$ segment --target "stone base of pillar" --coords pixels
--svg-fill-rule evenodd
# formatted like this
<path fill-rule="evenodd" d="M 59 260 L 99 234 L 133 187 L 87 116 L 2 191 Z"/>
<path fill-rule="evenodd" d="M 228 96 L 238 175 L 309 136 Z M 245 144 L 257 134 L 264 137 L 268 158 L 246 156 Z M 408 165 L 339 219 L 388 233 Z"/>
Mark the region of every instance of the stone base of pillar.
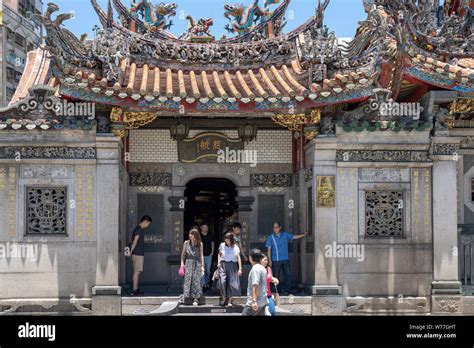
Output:
<path fill-rule="evenodd" d="M 432 306 L 431 305 L 433 315 L 461 315 L 463 312 L 462 284 L 457 281 L 433 281 L 432 284 L 432 294 L 431 298 Z"/>
<path fill-rule="evenodd" d="M 444 316 L 449 315 L 463 315 L 463 297 L 460 295 L 432 295 L 431 299 L 432 305 L 432 315 L 440 315 Z"/>
<path fill-rule="evenodd" d="M 435 295 L 439 294 L 446 295 L 461 295 L 462 293 L 462 286 L 461 282 L 457 281 L 433 281 L 432 284 L 432 294 Z"/>
<path fill-rule="evenodd" d="M 121 286 L 96 286 L 92 288 L 92 315 L 99 316 L 122 316 Z"/>
<path fill-rule="evenodd" d="M 342 287 L 335 285 L 316 285 L 312 287 L 312 315 L 319 316 L 333 316 L 342 315 L 343 309 L 343 304 Z"/>

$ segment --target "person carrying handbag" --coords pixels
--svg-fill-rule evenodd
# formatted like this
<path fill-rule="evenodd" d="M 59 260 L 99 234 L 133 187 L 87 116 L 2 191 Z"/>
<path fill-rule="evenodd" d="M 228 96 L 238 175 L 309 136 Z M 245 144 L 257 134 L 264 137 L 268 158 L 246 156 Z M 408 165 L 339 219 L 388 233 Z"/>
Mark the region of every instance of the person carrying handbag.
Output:
<path fill-rule="evenodd" d="M 241 295 L 240 278 L 242 275 L 242 264 L 240 254 L 240 248 L 235 243 L 234 237 L 232 233 L 227 233 L 224 238 L 224 243 L 221 244 L 219 248 L 218 260 L 219 282 L 219 288 L 221 293 L 220 304 L 222 306 L 233 306 L 233 297 Z"/>
<path fill-rule="evenodd" d="M 199 231 L 193 228 L 189 233 L 189 239 L 184 243 L 181 255 L 181 261 L 180 272 L 181 274 L 184 267 L 184 282 L 183 289 L 184 305 L 192 305 L 197 300 L 197 304 L 204 304 L 204 300 L 202 288 L 202 278 L 204 275 L 204 265 L 203 246 L 201 240 Z"/>
<path fill-rule="evenodd" d="M 260 263 L 261 263 L 261 265 L 265 267 L 267 272 L 266 285 L 267 283 L 266 289 L 268 302 L 268 306 L 267 308 L 271 316 L 276 316 L 276 308 L 275 301 L 272 294 L 270 286 L 272 282 L 275 286 L 276 290 L 279 283 L 278 279 L 273 277 L 272 269 L 268 265 L 268 257 L 264 256 Z M 277 291 L 278 301 L 279 299 L 278 293 Z"/>

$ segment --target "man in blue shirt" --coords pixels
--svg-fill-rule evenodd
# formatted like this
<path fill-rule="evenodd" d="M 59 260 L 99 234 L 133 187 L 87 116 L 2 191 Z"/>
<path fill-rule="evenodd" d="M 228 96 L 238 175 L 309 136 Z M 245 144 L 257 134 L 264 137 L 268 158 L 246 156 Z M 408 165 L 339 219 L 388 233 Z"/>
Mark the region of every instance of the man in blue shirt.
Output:
<path fill-rule="evenodd" d="M 281 224 L 278 222 L 273 223 L 273 229 L 274 233 L 267 238 L 266 243 L 268 250 L 269 267 L 273 267 L 273 276 L 283 280 L 282 285 L 282 295 L 287 296 L 291 288 L 292 279 L 291 278 L 291 265 L 289 259 L 288 246 L 288 242 L 306 237 L 307 231 L 300 235 L 294 235 L 282 230 Z M 280 272 L 283 272 L 283 278 L 280 277 Z"/>

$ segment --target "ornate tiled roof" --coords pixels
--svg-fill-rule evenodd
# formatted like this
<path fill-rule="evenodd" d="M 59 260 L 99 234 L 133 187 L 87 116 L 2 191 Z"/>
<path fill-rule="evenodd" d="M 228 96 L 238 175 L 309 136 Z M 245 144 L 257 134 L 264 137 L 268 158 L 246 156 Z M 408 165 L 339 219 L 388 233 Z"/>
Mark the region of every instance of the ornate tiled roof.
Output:
<path fill-rule="evenodd" d="M 68 77 L 63 80 L 66 86 L 76 86 L 85 91 L 117 97 L 121 99 L 130 98 L 136 101 L 143 100 L 150 102 L 156 99 L 163 102 L 167 100 L 184 101 L 191 104 L 197 101 L 205 103 L 211 100 L 217 102 L 227 101 L 232 103 L 238 101 L 244 103 L 269 101 L 275 102 L 280 100 L 284 102 L 310 100 L 325 100 L 332 96 L 336 96 L 369 86 L 373 83 L 375 76 L 366 71 L 356 71 L 345 74 L 338 74 L 332 78 L 325 79 L 320 83 L 314 83 L 308 84 L 308 78 L 296 60 L 279 66 L 273 65 L 256 69 L 215 70 L 211 71 L 179 70 L 175 71 L 145 64 L 129 63 L 125 59 L 120 64 L 124 78 L 122 83 L 109 81 L 106 77 L 100 79 L 94 74 L 80 69 L 68 71 Z"/>
<path fill-rule="evenodd" d="M 104 28 L 98 31 L 92 41 L 78 39 L 60 24 L 71 17 L 67 14 L 58 15 L 54 20 L 50 16 L 60 9 L 55 5 L 49 4 L 45 15 L 40 17 L 47 31 L 46 42 L 51 55 L 51 69 L 62 96 L 83 100 L 94 101 L 130 109 L 177 109 L 184 105 L 188 110 L 235 110 L 252 112 L 256 110 L 278 111 L 290 107 L 305 110 L 326 105 L 359 102 L 369 99 L 377 88 L 390 90 L 393 97 L 405 96 L 423 85 L 427 90 L 439 88 L 460 91 L 466 98 L 474 95 L 473 44 L 472 24 L 474 1 L 447 2 L 438 9 L 432 1 L 416 3 L 399 0 L 363 0 L 368 19 L 361 22 L 354 39 L 347 44 L 339 44 L 335 34 L 324 25 L 324 12 L 330 1 L 319 2 L 315 15 L 302 26 L 287 34 L 283 34 L 284 14 L 290 0 L 283 0 L 275 11 L 271 12 L 268 8 L 279 1 L 267 0 L 264 10 L 256 4 L 247 8 L 257 16 L 246 24 L 236 15 L 242 8 L 231 6 L 225 6 L 226 15 L 231 19 L 229 29 L 240 33 L 235 37 L 216 40 L 210 33 L 210 20 L 189 21 L 195 25 L 180 40 L 167 32 L 176 6 L 159 4 L 156 17 L 140 20 L 137 14 L 141 6 L 150 6 L 150 1 L 139 1 L 134 8 L 128 9 L 118 0 L 109 3 L 107 11 L 100 9 L 96 1 L 92 0 L 92 4 L 98 14 Z M 18 93 L 20 98 L 34 81 L 25 74 Z M 114 21 L 113 6 L 118 11 L 120 22 Z M 29 65 L 35 65 L 33 57 L 29 61 Z"/>

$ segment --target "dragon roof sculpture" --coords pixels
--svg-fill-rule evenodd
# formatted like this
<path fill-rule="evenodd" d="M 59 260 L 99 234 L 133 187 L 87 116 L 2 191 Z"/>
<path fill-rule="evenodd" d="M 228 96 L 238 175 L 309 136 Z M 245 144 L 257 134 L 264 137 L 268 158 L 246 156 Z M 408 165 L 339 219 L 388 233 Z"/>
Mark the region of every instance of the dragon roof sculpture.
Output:
<path fill-rule="evenodd" d="M 279 3 L 279 0 L 265 0 L 264 8 L 262 9 L 258 4 L 260 0 L 254 0 L 254 3 L 250 6 L 246 6 L 242 4 L 232 5 L 224 5 L 225 12 L 224 15 L 226 18 L 230 20 L 231 24 L 227 24 L 225 28 L 228 31 L 232 33 L 239 33 L 237 34 L 248 33 L 253 28 L 254 24 L 260 21 L 268 19 L 270 16 L 270 11 L 269 9 L 270 5 Z"/>
<path fill-rule="evenodd" d="M 151 0 L 139 0 L 138 2 L 132 1 L 130 12 L 131 17 L 136 20 L 131 22 L 134 24 L 140 14 L 147 27 L 149 31 L 164 30 L 169 30 L 173 24 L 171 20 L 167 22 L 167 18 L 171 17 L 176 15 L 177 4 L 169 4 L 161 3 L 153 7 Z"/>
<path fill-rule="evenodd" d="M 255 2 L 256 6 L 235 5 L 233 6 L 229 5 L 229 8 L 235 8 L 238 10 L 228 12 L 229 20 L 242 30 L 232 30 L 240 35 L 222 41 L 235 42 L 251 40 L 256 35 L 262 37 L 266 37 L 280 34 L 285 25 L 284 17 L 291 0 L 264 0 L 264 5 L 262 9 L 258 4 L 258 0 L 250 0 Z M 164 39 L 177 38 L 167 31 L 174 24 L 170 18 L 176 15 L 177 4 L 169 4 L 161 3 L 155 6 L 152 4 L 151 0 L 132 1 L 131 8 L 127 8 L 120 0 L 113 0 L 113 5 L 118 14 L 121 23 L 113 23 L 113 26 L 128 31 L 128 30 L 142 34 L 150 35 L 153 37 Z M 90 0 L 102 23 L 105 26 L 107 22 L 107 14 L 101 9 L 96 0 Z M 246 13 L 252 18 L 245 30 L 236 23 L 244 19 L 237 14 L 242 13 Z M 270 11 L 270 6 L 274 4 L 278 4 L 281 3 L 275 11 Z M 267 29 L 270 25 L 271 32 Z M 236 13 L 236 17 L 231 16 Z"/>

